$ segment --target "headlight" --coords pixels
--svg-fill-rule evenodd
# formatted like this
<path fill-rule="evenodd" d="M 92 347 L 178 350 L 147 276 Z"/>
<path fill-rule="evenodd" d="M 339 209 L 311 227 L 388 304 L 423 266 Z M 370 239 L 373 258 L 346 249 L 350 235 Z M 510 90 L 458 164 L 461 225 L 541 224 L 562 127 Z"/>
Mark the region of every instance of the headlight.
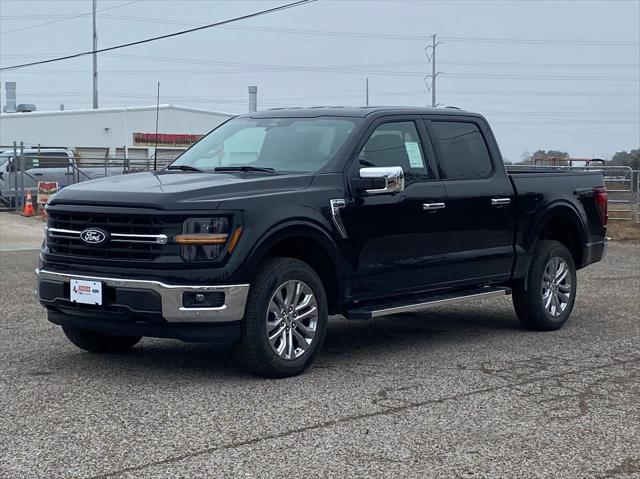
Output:
<path fill-rule="evenodd" d="M 189 261 L 210 260 L 216 259 L 226 248 L 229 252 L 233 250 L 241 232 L 241 227 L 236 228 L 231 234 L 230 229 L 230 220 L 226 217 L 216 217 L 214 218 L 192 218 L 188 219 L 183 223 L 182 234 L 175 236 L 175 242 L 181 245 L 181 254 L 184 259 Z"/>

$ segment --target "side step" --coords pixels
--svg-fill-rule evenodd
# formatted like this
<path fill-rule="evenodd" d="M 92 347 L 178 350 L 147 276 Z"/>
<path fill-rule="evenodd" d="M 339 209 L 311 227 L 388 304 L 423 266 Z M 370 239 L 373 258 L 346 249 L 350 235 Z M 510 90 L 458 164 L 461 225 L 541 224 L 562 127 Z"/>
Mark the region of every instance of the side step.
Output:
<path fill-rule="evenodd" d="M 347 319 L 358 320 L 372 319 L 378 317 L 408 312 L 415 312 L 423 310 L 435 305 L 439 305 L 495 296 L 511 295 L 511 289 L 504 287 L 495 287 L 487 286 L 485 287 L 451 293 L 441 294 L 422 295 L 406 296 L 401 299 L 361 303 L 352 306 L 343 313 Z"/>

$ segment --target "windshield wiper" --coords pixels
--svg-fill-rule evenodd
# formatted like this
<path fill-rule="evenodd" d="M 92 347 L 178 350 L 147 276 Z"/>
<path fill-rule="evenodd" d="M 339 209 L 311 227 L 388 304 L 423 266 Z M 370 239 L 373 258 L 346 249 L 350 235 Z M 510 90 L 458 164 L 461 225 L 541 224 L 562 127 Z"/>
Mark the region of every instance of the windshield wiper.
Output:
<path fill-rule="evenodd" d="M 205 171 L 195 167 L 188 165 L 170 165 L 166 167 L 166 170 L 177 170 L 193 172 L 200 172 L 204 173 Z"/>
<path fill-rule="evenodd" d="M 213 171 L 219 172 L 223 172 L 228 171 L 232 172 L 236 171 L 245 172 L 260 172 L 275 173 L 275 168 L 259 167 L 246 165 L 244 166 L 223 166 L 215 167 Z"/>

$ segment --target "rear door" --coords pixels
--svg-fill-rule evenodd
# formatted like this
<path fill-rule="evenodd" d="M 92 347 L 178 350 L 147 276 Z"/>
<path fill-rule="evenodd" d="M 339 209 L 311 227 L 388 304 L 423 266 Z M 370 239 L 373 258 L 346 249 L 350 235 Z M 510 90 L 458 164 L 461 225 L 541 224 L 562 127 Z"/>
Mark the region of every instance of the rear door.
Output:
<path fill-rule="evenodd" d="M 437 157 L 439 173 L 446 191 L 447 245 L 447 279 L 452 285 L 473 284 L 480 282 L 504 281 L 509 279 L 514 258 L 513 241 L 515 229 L 514 193 L 488 125 L 481 118 L 456 116 L 448 117 L 434 115 L 424 119 Z"/>

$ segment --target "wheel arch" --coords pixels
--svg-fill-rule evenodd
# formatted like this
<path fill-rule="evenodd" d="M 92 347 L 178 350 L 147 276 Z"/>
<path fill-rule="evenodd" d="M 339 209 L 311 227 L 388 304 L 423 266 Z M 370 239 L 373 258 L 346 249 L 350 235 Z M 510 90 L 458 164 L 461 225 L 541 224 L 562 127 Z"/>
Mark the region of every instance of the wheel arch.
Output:
<path fill-rule="evenodd" d="M 565 245 L 570 252 L 575 264 L 578 269 L 582 266 L 583 256 L 583 245 L 588 241 L 587 236 L 587 231 L 583 217 L 577 209 L 571 203 L 563 201 L 558 201 L 549 205 L 546 209 L 539 217 L 529 234 L 527 234 L 528 241 L 524 246 L 527 258 L 527 270 L 530 263 L 532 254 L 537 242 L 540 240 L 546 239 L 558 241 Z"/>
<path fill-rule="evenodd" d="M 583 257 L 583 244 L 587 242 L 587 229 L 583 218 L 573 206 L 567 203 L 560 203 L 547 210 L 546 214 L 542 218 L 536 228 L 535 239 L 546 239 L 558 241 L 564 244 L 570 252 L 577 268 L 581 268 Z"/>
<path fill-rule="evenodd" d="M 248 258 L 252 270 L 256 270 L 265 259 L 272 257 L 288 257 L 298 259 L 310 265 L 319 276 L 325 289 L 330 313 L 337 313 L 344 297 L 344 290 L 342 283 L 344 267 L 341 262 L 339 249 L 330 235 L 321 226 L 309 221 L 301 220 L 294 220 L 276 225 L 264 234 L 256 243 Z"/>

